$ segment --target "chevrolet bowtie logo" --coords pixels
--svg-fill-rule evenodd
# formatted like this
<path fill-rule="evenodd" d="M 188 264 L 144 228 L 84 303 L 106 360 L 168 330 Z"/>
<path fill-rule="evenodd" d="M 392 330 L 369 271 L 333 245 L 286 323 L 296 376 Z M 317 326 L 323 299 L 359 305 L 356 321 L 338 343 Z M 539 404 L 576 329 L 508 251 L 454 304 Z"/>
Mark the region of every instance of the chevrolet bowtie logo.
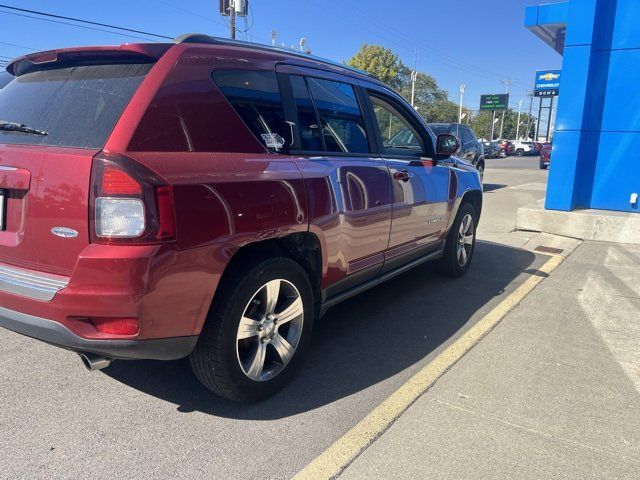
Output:
<path fill-rule="evenodd" d="M 543 80 L 550 81 L 558 79 L 561 76 L 558 74 L 551 73 L 547 73 L 539 76 L 539 80 Z"/>

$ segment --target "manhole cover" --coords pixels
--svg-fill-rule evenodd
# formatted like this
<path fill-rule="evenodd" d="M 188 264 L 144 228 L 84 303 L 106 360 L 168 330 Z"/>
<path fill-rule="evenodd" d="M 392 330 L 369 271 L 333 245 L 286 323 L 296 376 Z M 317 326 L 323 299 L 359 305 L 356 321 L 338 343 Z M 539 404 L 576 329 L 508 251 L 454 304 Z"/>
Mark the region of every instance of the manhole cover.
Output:
<path fill-rule="evenodd" d="M 535 248 L 535 251 L 542 252 L 540 253 L 560 254 L 563 252 L 563 249 L 545 246 L 539 246 Z"/>

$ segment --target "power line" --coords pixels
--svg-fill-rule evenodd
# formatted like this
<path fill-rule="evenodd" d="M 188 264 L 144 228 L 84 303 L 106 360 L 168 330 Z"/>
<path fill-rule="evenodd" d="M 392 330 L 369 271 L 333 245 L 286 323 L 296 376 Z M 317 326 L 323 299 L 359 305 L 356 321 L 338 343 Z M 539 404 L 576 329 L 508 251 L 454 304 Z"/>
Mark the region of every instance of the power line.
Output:
<path fill-rule="evenodd" d="M 22 49 L 36 51 L 40 51 L 44 49 L 40 49 L 16 44 L 4 42 L 0 42 L 0 45 L 3 45 L 18 48 Z"/>
<path fill-rule="evenodd" d="M 152 41 L 152 39 L 135 35 L 117 32 L 100 28 L 83 25 L 80 25 L 68 22 L 57 20 L 45 18 L 12 12 L 0 10 L 0 14 L 4 14 L 37 20 L 46 22 L 51 23 L 70 26 L 87 30 L 102 32 L 125 37 L 148 41 Z"/>
<path fill-rule="evenodd" d="M 123 31 L 159 38 L 172 40 L 174 38 L 168 36 L 129 28 L 82 19 L 60 15 L 39 11 L 20 8 L 8 5 L 0 4 L 0 7 L 10 10 L 47 17 L 81 23 Z M 37 17 L 29 17 L 33 19 Z M 109 33 L 115 33 L 114 31 Z M 139 38 L 138 36 L 133 38 Z"/>
<path fill-rule="evenodd" d="M 369 13 L 350 4 L 343 4 L 341 1 L 341 6 L 350 8 L 363 17 L 368 17 L 369 22 L 377 23 L 379 28 L 387 31 L 396 37 L 402 37 L 407 41 L 425 47 L 420 50 L 442 62 L 449 63 L 450 68 L 454 68 L 458 69 L 463 68 L 472 74 L 494 79 L 499 79 L 498 75 L 488 73 L 478 67 L 467 62 L 461 61 L 450 55 L 439 51 L 435 49 L 430 45 L 426 45 L 404 32 L 393 28 L 383 22 L 381 22 L 375 17 Z M 369 31 L 383 38 L 383 35 L 378 31 L 372 32 L 370 29 Z M 407 45 L 402 45 L 402 48 L 408 49 Z M 390 40 L 394 43 L 400 44 L 392 40 Z M 337 0 L 331 0 L 335 3 Z"/>

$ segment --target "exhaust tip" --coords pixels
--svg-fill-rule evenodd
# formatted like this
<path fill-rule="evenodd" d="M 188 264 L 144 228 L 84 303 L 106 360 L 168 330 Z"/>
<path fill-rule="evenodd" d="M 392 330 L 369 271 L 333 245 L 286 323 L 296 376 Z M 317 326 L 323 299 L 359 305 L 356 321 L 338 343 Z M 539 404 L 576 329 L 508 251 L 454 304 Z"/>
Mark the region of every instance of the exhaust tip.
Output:
<path fill-rule="evenodd" d="M 92 371 L 101 370 L 108 367 L 111 363 L 111 359 L 96 355 L 88 353 L 79 354 L 83 364 L 87 370 Z"/>

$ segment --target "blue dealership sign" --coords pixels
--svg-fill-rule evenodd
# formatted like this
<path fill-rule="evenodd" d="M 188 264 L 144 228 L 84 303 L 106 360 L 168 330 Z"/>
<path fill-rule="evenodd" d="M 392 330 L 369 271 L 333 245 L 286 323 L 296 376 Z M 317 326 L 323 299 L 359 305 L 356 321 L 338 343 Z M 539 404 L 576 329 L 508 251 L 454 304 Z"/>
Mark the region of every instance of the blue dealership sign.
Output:
<path fill-rule="evenodd" d="M 536 76 L 534 92 L 535 96 L 542 97 L 549 97 L 558 96 L 559 94 L 561 75 L 561 70 L 542 70 L 536 72 Z"/>

